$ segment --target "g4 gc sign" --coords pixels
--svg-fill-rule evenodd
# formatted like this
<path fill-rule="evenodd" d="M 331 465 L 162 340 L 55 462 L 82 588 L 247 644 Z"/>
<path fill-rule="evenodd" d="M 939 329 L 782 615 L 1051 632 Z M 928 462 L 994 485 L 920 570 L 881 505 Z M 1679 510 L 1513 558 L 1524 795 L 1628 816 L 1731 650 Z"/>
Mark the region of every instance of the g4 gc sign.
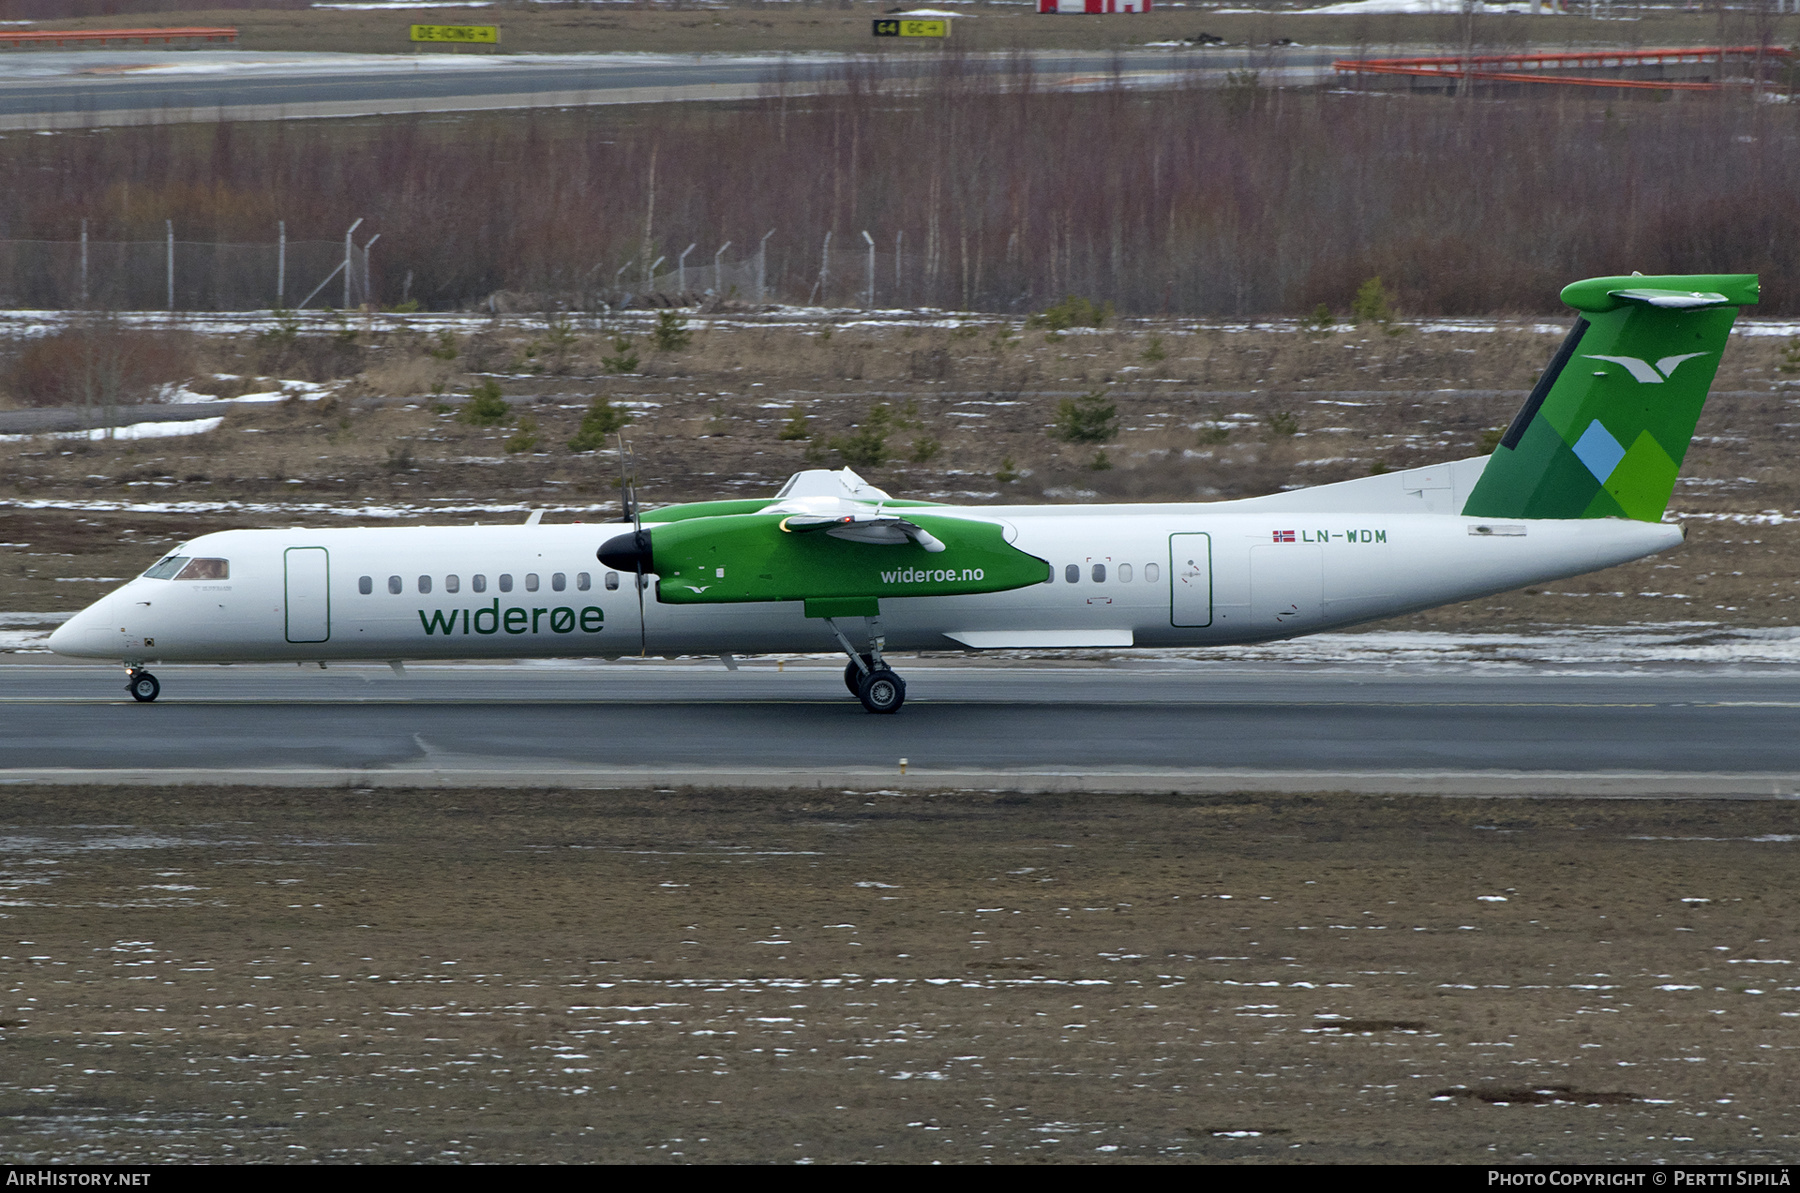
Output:
<path fill-rule="evenodd" d="M 873 35 L 877 37 L 923 37 L 944 38 L 948 36 L 950 21 L 941 19 L 933 20 L 899 19 L 875 19 L 873 23 Z"/>

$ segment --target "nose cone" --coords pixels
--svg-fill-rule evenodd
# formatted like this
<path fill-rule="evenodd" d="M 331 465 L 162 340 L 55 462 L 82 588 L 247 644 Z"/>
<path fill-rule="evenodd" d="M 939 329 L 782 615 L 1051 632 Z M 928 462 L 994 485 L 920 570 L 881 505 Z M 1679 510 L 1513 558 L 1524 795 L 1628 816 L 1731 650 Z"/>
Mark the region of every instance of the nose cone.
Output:
<path fill-rule="evenodd" d="M 655 571 L 653 564 L 653 550 L 650 532 L 640 529 L 633 532 L 619 535 L 607 540 L 598 550 L 596 559 L 604 565 L 621 571 L 634 572 L 641 574 Z"/>
<path fill-rule="evenodd" d="M 102 600 L 73 616 L 51 634 L 47 644 L 53 652 L 70 657 L 99 658 L 117 658 L 121 651 L 122 637 L 118 626 L 113 624 L 107 608 L 109 601 Z"/>

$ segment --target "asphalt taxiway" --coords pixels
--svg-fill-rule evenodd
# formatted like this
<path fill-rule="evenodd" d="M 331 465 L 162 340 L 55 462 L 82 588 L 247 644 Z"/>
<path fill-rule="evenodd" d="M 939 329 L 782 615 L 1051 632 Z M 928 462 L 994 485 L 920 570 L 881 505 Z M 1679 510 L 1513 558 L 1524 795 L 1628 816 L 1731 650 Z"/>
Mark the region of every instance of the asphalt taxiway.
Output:
<path fill-rule="evenodd" d="M 131 701 L 118 668 L 47 664 L 0 666 L 0 781 L 248 782 L 317 785 L 809 786 L 970 787 L 1046 790 L 1334 790 L 1487 794 L 1794 796 L 1800 781 L 1800 683 L 1784 669 L 1678 667 L 1583 672 L 1271 667 L 1135 660 L 1099 665 L 895 660 L 909 684 L 908 704 L 895 716 L 870 716 L 844 691 L 839 664 L 824 658 L 741 664 L 639 661 L 558 665 L 411 665 L 403 677 L 382 666 L 157 667 L 164 696 L 151 706 Z"/>
<path fill-rule="evenodd" d="M 0 130 L 75 128 L 135 124 L 362 116 L 708 100 L 727 101 L 817 93 L 854 68 L 901 80 L 937 69 L 933 56 L 901 55 L 875 65 L 864 56 L 835 53 L 733 55 L 729 54 L 401 55 L 294 53 L 156 49 L 44 52 L 0 60 Z M 1147 49 L 1123 52 L 1041 51 L 968 55 L 962 68 L 1016 77 L 1029 70 L 1039 88 L 1073 90 L 1119 85 L 1153 89 L 1221 85 L 1233 71 L 1256 69 L 1265 84 L 1315 83 L 1329 77 L 1340 47 L 1273 49 Z"/>

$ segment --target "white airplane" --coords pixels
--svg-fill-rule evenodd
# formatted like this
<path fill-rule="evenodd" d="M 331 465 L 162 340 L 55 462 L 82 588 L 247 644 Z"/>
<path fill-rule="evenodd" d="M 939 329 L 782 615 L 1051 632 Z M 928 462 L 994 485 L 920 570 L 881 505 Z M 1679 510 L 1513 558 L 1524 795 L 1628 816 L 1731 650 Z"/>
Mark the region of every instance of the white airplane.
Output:
<path fill-rule="evenodd" d="M 871 713 L 896 712 L 906 687 L 887 662 L 888 651 L 1203 646 L 1268 641 L 1361 623 L 1613 566 L 1680 544 L 1684 530 L 1660 521 L 1739 306 L 1758 301 L 1754 275 L 1632 276 L 1578 281 L 1561 293 L 1582 315 L 1492 455 L 1249 499 L 1218 502 L 1056 506 L 957 506 L 895 500 L 848 469 L 798 472 L 773 498 L 668 506 L 617 524 L 227 531 L 195 538 L 58 628 L 48 645 L 61 655 L 122 660 L 137 701 L 158 698 L 152 663 L 572 657 L 813 652 L 836 643 L 849 657 L 844 680 Z"/>

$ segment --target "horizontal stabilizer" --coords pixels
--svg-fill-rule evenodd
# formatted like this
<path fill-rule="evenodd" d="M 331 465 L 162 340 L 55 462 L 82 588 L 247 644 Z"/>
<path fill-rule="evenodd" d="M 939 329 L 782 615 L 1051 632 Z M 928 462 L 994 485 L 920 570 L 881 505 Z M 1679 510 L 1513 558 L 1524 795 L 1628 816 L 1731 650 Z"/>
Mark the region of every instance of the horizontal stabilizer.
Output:
<path fill-rule="evenodd" d="M 1675 291 L 1650 289 L 1626 289 L 1609 292 L 1611 297 L 1667 309 L 1697 309 L 1716 306 L 1733 305 L 1731 299 L 1720 293 Z"/>

